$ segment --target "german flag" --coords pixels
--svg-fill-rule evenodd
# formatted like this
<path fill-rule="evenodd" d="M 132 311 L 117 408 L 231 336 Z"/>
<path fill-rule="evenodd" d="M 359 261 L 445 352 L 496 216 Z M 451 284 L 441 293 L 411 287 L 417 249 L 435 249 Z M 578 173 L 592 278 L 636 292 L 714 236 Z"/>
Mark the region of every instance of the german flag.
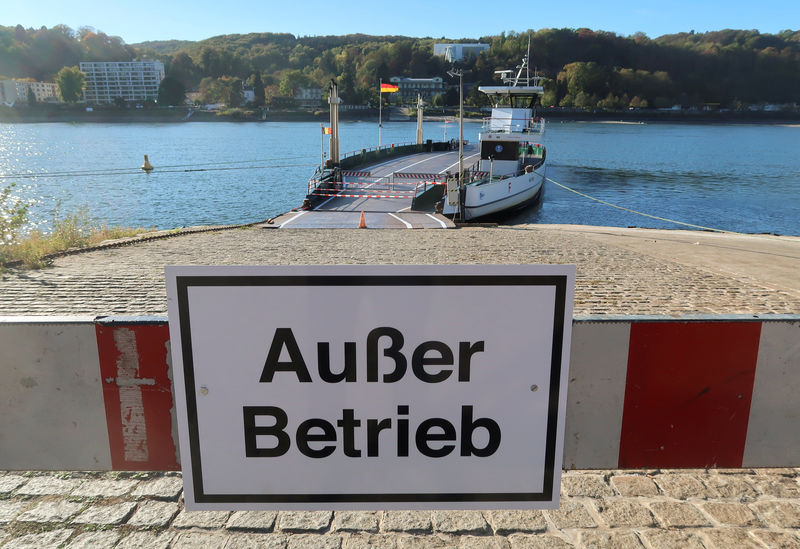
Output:
<path fill-rule="evenodd" d="M 398 92 L 399 88 L 396 84 L 381 83 L 380 88 L 380 93 L 387 93 Z"/>

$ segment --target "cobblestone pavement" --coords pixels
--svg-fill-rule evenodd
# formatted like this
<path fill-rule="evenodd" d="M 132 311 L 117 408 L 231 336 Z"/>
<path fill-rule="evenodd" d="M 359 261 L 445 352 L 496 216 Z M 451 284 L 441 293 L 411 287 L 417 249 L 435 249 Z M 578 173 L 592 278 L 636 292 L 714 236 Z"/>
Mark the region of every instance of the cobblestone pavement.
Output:
<path fill-rule="evenodd" d="M 154 549 L 158 548 L 293 549 L 310 548 L 353 549 L 360 548 L 397 549 L 448 548 L 473 549 L 644 548 L 663 549 L 800 548 L 800 469 L 772 469 L 768 470 L 594 471 L 569 471 L 563 477 L 561 507 L 557 510 L 467 511 L 355 511 L 271 512 L 237 511 L 185 512 L 182 502 L 182 479 L 178 473 L 39 473 L 0 472 L 0 548 L 85 548 Z"/>
<path fill-rule="evenodd" d="M 617 229 L 630 235 L 653 235 L 634 248 L 599 229 L 591 233 L 557 226 L 528 226 L 490 228 L 474 227 L 451 230 L 275 230 L 255 227 L 185 235 L 58 258 L 52 267 L 37 271 L 8 271 L 0 281 L 0 315 L 166 315 L 164 266 L 191 264 L 437 264 L 460 263 L 495 264 L 534 263 L 577 263 L 575 315 L 644 314 L 669 315 L 700 314 L 797 314 L 800 310 L 800 278 L 790 274 L 800 272 L 800 239 L 783 239 L 776 237 L 747 237 L 745 251 L 732 259 L 741 263 L 740 255 L 756 263 L 755 272 L 719 268 L 733 252 L 703 234 L 683 231 L 660 231 L 683 237 L 686 242 L 680 247 L 664 248 L 669 254 L 660 253 L 658 233 L 640 229 Z M 786 283 L 774 284 L 770 279 L 770 264 L 782 269 Z"/>

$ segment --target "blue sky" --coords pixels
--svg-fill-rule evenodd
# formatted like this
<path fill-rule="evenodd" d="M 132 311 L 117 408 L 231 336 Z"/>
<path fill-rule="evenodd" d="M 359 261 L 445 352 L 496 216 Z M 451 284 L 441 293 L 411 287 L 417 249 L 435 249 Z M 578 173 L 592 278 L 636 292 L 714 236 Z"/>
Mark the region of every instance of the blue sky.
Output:
<path fill-rule="evenodd" d="M 541 2 L 468 0 L 426 1 L 413 0 L 360 2 L 344 0 L 318 0 L 247 2 L 224 2 L 205 0 L 139 0 L 135 2 L 114 0 L 78 0 L 72 3 L 61 0 L 4 0 L 0 24 L 39 28 L 63 24 L 75 28 L 90 26 L 114 36 L 119 36 L 127 43 L 172 39 L 197 40 L 221 34 L 257 32 L 285 32 L 301 36 L 359 33 L 379 35 L 391 34 L 418 37 L 475 38 L 511 31 L 546 28 L 586 28 L 611 31 L 624 36 L 642 32 L 651 37 L 692 30 L 699 32 L 726 28 L 755 29 L 765 33 L 774 33 L 787 28 L 796 30 L 800 28 L 800 3 L 796 0 L 718 0 L 713 2 L 678 0 L 666 2 L 615 0 L 598 1 L 574 0 Z M 489 5 L 502 8 L 493 12 L 488 10 Z"/>

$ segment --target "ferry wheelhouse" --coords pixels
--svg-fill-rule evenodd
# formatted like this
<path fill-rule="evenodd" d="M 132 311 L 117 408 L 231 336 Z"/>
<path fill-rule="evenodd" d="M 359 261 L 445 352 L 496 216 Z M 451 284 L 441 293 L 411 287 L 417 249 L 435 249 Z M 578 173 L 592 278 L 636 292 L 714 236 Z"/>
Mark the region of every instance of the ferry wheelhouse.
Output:
<path fill-rule="evenodd" d="M 530 75 L 528 54 L 516 71 L 510 70 L 496 71 L 504 84 L 497 86 L 479 86 L 479 91 L 488 95 L 494 102 L 490 118 L 484 120 L 482 130 L 479 135 L 480 147 L 480 159 L 467 173 L 460 190 L 458 202 L 445 200 L 443 212 L 469 220 L 511 211 L 529 206 L 540 200 L 542 187 L 546 177 L 546 150 L 542 142 L 545 129 L 545 120 L 535 115 L 535 103 L 544 92 L 541 75 Z"/>

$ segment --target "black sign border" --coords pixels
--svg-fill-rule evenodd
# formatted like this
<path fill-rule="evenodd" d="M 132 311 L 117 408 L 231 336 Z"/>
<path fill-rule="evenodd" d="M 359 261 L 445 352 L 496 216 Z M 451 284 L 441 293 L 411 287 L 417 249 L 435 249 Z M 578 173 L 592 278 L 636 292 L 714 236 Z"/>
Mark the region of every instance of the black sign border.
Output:
<path fill-rule="evenodd" d="M 450 274 L 444 275 L 259 275 L 205 276 L 183 275 L 176 277 L 181 346 L 186 399 L 192 475 L 195 502 L 207 504 L 234 503 L 284 503 L 288 504 L 325 503 L 347 503 L 360 504 L 371 503 L 440 502 L 551 502 L 553 498 L 559 400 L 567 283 L 567 275 L 539 275 Z M 460 493 L 268 494 L 209 494 L 204 491 L 202 473 L 188 294 L 189 287 L 297 286 L 479 286 L 554 286 L 556 291 L 553 321 L 553 332 L 543 488 L 542 492 Z"/>

